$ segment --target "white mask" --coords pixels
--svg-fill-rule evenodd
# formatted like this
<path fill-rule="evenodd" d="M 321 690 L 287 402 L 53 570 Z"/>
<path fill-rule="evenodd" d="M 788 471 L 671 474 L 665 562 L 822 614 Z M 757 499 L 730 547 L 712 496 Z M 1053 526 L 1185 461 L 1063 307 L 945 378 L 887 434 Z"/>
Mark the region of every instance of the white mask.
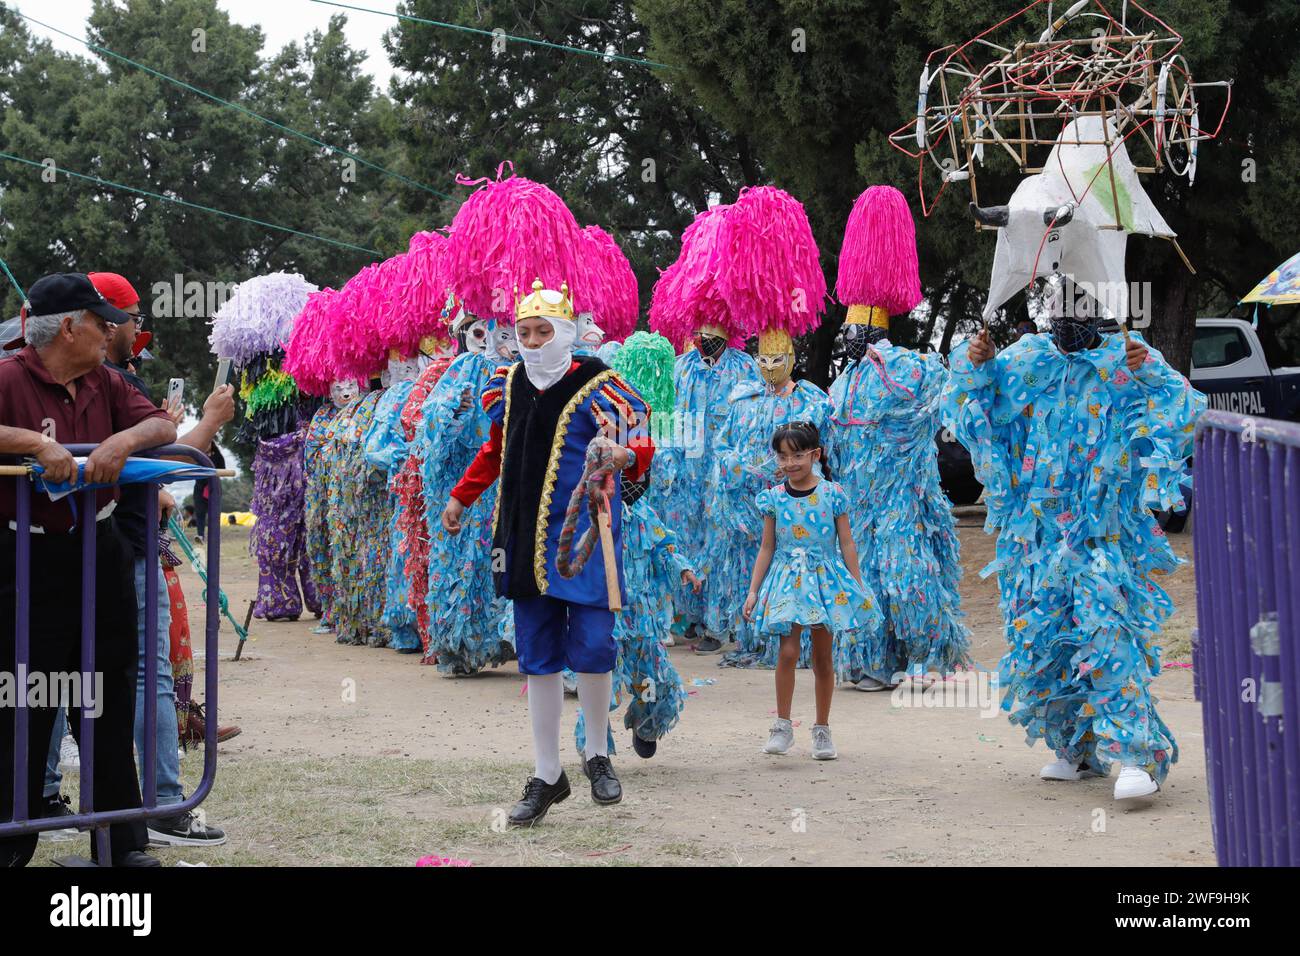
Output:
<path fill-rule="evenodd" d="M 359 389 L 355 380 L 337 380 L 330 385 L 330 399 L 337 408 L 342 409 L 357 397 Z"/>
<path fill-rule="evenodd" d="M 487 323 L 483 319 L 473 320 L 465 330 L 465 346 L 468 353 L 483 354 L 488 350 L 489 338 Z"/>
<path fill-rule="evenodd" d="M 529 381 L 539 390 L 547 389 L 559 381 L 568 371 L 573 359 L 573 348 L 577 333 L 577 326 L 572 320 L 547 320 L 554 330 L 553 337 L 537 348 L 521 348 L 520 352 Z"/>
<path fill-rule="evenodd" d="M 417 378 L 421 370 L 419 358 L 390 359 L 387 370 L 389 385 L 407 381 L 411 381 Z"/>
<path fill-rule="evenodd" d="M 577 327 L 576 343 L 578 347 L 585 348 L 594 352 L 599 348 L 604 340 L 605 333 L 597 324 L 592 313 L 585 312 L 576 317 Z"/>
<path fill-rule="evenodd" d="M 498 322 L 492 331 L 490 348 L 496 357 L 508 362 L 513 362 L 519 360 L 521 352 L 514 326 Z"/>

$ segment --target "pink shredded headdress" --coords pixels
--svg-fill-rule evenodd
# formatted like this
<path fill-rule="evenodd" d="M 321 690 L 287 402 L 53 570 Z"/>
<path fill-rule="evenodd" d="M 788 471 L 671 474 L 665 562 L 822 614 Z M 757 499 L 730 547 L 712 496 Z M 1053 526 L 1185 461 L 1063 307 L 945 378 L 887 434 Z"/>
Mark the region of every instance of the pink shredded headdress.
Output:
<path fill-rule="evenodd" d="M 582 311 L 592 310 L 598 325 L 604 330 L 606 341 L 622 341 L 635 331 L 639 310 L 639 297 L 636 279 L 628 260 L 614 238 L 597 225 L 590 225 L 582 230 L 596 284 L 586 301 L 590 304 Z"/>
<path fill-rule="evenodd" d="M 441 232 L 417 232 L 411 239 L 405 261 L 404 283 L 401 293 L 407 318 L 396 332 L 394 346 L 407 355 L 414 354 L 421 339 L 430 335 L 445 339 L 451 338 L 443 313 L 448 291 L 443 272 L 443 258 L 449 239 Z"/>
<path fill-rule="evenodd" d="M 282 370 L 293 377 L 300 390 L 311 395 L 323 396 L 328 394 L 331 383 L 339 377 L 331 361 L 328 345 L 332 315 L 332 303 L 339 293 L 329 287 L 309 294 L 302 310 L 296 319 L 285 347 L 285 358 L 282 364 Z"/>
<path fill-rule="evenodd" d="M 512 174 L 502 179 L 507 163 L 498 168 L 496 180 L 469 180 L 458 176 L 457 183 L 481 186 L 464 201 L 451 224 L 444 259 L 443 274 L 469 312 L 513 324 L 516 288 L 520 295 L 527 295 L 535 278 L 540 278 L 546 287 L 558 290 L 562 282 L 568 284 L 575 313 L 588 310 L 595 292 L 593 270 L 585 263 L 583 234 L 574 217 L 560 197 L 544 185 Z"/>
<path fill-rule="evenodd" d="M 346 282 L 331 304 L 328 348 L 333 366 L 341 377 L 366 380 L 382 371 L 387 362 L 388 345 L 380 331 L 380 323 L 393 307 L 392 286 L 397 280 L 405 254 L 385 261 L 368 265 Z"/>
<path fill-rule="evenodd" d="M 909 313 L 922 300 L 914 220 L 906 198 L 898 189 L 884 184 L 868 187 L 856 200 L 847 223 L 839 260 L 836 294 L 841 304 L 873 306 L 885 309 L 890 316 Z"/>
<path fill-rule="evenodd" d="M 769 186 L 744 188 L 726 216 L 717 240 L 720 252 L 717 281 L 718 290 L 742 330 L 752 336 L 769 329 L 784 329 L 793 339 L 816 329 L 826 308 L 827 288 L 816 244 L 803 205 L 783 190 Z"/>
<path fill-rule="evenodd" d="M 236 367 L 243 367 L 259 355 L 266 355 L 283 348 L 310 294 L 319 290 L 299 274 L 276 272 L 252 278 L 238 284 L 222 306 L 213 316 L 209 341 L 213 354 L 232 359 Z"/>
<path fill-rule="evenodd" d="M 669 339 L 679 350 L 703 325 L 717 325 L 726 330 L 731 347 L 743 347 L 746 336 L 745 330 L 734 322 L 730 311 L 718 292 L 717 275 L 721 259 L 719 236 L 731 206 L 719 205 L 700 212 L 683 233 L 678 259 L 661 273 L 653 289 L 649 315 L 650 328 Z"/>

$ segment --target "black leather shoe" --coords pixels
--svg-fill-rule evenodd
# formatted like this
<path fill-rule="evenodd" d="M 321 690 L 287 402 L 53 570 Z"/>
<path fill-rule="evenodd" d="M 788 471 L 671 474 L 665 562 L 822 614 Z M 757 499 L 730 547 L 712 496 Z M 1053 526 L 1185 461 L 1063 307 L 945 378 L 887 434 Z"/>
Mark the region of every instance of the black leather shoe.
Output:
<path fill-rule="evenodd" d="M 513 806 L 508 816 L 508 823 L 512 826 L 531 826 L 543 819 L 552 805 L 561 802 L 570 796 L 571 790 L 567 777 L 563 772 L 554 784 L 547 784 L 540 778 L 530 777 L 525 786 L 521 800 Z"/>
<path fill-rule="evenodd" d="M 113 862 L 113 867 L 161 867 L 161 862 L 157 859 L 142 851 L 134 850 L 124 854 Z"/>
<path fill-rule="evenodd" d="M 619 803 L 622 798 L 622 787 L 607 756 L 596 755 L 584 763 L 584 773 L 591 782 L 591 794 L 594 802 L 601 805 L 611 805 Z"/>
<path fill-rule="evenodd" d="M 657 740 L 645 740 L 634 734 L 633 738 L 634 750 L 636 754 L 644 759 L 649 759 L 655 755 L 657 748 Z"/>

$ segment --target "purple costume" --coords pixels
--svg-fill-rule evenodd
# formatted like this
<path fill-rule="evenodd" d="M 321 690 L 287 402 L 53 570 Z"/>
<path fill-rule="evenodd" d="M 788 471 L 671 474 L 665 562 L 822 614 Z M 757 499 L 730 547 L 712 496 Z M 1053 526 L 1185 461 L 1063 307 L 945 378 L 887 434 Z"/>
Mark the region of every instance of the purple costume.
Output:
<path fill-rule="evenodd" d="M 296 431 L 259 441 L 253 465 L 254 485 L 250 509 L 258 519 L 250 539 L 250 550 L 256 559 L 259 570 L 259 584 L 254 616 L 271 620 L 296 620 L 301 615 L 304 601 L 310 613 L 319 617 L 322 610 L 311 578 L 306 546 L 304 455 L 305 427 Z"/>

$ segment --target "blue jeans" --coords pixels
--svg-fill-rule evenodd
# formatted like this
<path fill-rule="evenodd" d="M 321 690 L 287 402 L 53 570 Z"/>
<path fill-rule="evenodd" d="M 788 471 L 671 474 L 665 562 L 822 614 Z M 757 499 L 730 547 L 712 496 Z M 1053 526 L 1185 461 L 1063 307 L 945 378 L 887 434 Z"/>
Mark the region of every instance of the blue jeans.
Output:
<path fill-rule="evenodd" d="M 146 799 L 143 774 L 146 653 L 150 651 L 157 656 L 156 784 L 158 805 L 162 806 L 179 803 L 184 799 L 180 781 L 179 735 L 170 652 L 170 601 L 162 570 L 155 558 L 153 566 L 158 578 L 158 617 L 152 649 L 146 649 L 145 580 L 146 559 L 136 558 L 135 575 L 139 648 L 134 734 L 137 756 L 141 763 L 140 779 L 142 796 Z"/>
<path fill-rule="evenodd" d="M 57 797 L 61 791 L 62 775 L 59 766 L 60 753 L 62 740 L 67 732 L 67 721 L 66 712 L 60 707 L 56 714 L 47 760 L 44 793 L 45 798 Z"/>

